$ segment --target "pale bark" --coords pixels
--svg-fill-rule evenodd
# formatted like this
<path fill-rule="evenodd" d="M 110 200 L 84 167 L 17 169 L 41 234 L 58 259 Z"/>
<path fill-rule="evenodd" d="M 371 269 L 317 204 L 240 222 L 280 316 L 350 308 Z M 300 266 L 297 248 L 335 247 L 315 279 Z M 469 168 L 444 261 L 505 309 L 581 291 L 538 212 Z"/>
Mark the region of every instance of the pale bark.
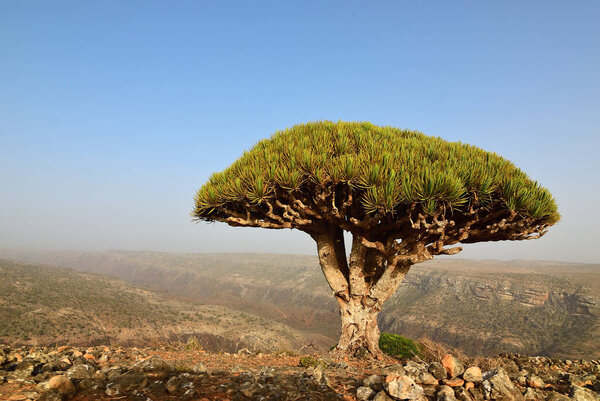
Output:
<path fill-rule="evenodd" d="M 377 322 L 377 317 L 384 302 L 391 297 L 408 271 L 410 263 L 405 261 L 401 264 L 388 265 L 386 258 L 378 251 L 365 246 L 360 238 L 354 236 L 349 264 L 346 257 L 342 231 L 333 229 L 324 229 L 313 237 L 317 243 L 319 258 L 322 270 L 338 302 L 341 320 L 341 334 L 339 342 L 335 348 L 334 353 L 341 355 L 348 355 L 352 356 L 362 349 L 372 356 L 379 358 L 382 354 L 378 345 L 380 333 Z"/>
<path fill-rule="evenodd" d="M 381 303 L 377 302 L 376 304 L 368 305 L 363 304 L 363 297 L 353 297 L 348 301 L 338 299 L 340 310 L 341 322 L 342 328 L 340 338 L 334 352 L 343 355 L 355 356 L 358 350 L 364 349 L 373 356 L 378 357 L 382 355 L 378 345 L 380 334 L 377 321 L 377 317 L 380 311 Z"/>

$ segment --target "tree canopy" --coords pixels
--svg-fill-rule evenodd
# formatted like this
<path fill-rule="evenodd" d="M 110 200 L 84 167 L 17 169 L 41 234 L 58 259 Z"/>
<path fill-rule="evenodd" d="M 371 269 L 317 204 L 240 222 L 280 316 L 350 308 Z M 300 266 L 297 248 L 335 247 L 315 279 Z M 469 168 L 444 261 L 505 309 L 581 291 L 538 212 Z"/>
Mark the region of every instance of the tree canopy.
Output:
<path fill-rule="evenodd" d="M 542 234 L 546 228 L 559 220 L 556 203 L 549 191 L 531 179 L 512 163 L 496 154 L 471 145 L 448 141 L 410 130 L 378 126 L 365 122 L 338 122 L 323 121 L 296 125 L 259 142 L 224 171 L 213 174 L 208 181 L 196 194 L 194 216 L 205 221 L 220 220 L 230 224 L 274 228 L 297 228 L 309 231 L 314 220 L 325 221 L 355 233 L 401 229 L 399 221 L 407 217 L 414 226 L 417 219 L 442 214 L 456 217 L 477 212 L 496 215 L 494 221 L 480 214 L 478 220 L 504 225 L 513 221 L 513 227 L 496 227 L 495 235 L 489 236 L 488 240 L 519 239 Z M 474 235 L 471 239 L 486 240 L 480 235 Z"/>
<path fill-rule="evenodd" d="M 395 291 L 412 266 L 441 254 L 455 254 L 463 250 L 456 243 L 540 238 L 561 217 L 551 194 L 510 162 L 495 154 L 461 142 L 450 142 L 414 131 L 378 126 L 368 123 L 323 121 L 297 125 L 259 142 L 224 171 L 213 174 L 210 179 L 196 194 L 193 214 L 198 220 L 226 222 L 231 225 L 271 228 L 294 228 L 307 232 L 315 240 L 322 270 L 340 306 L 342 333 L 335 351 L 352 354 L 365 347 L 372 355 L 380 355 L 377 315 L 383 304 Z M 348 259 L 342 231 L 352 232 L 352 247 Z"/>

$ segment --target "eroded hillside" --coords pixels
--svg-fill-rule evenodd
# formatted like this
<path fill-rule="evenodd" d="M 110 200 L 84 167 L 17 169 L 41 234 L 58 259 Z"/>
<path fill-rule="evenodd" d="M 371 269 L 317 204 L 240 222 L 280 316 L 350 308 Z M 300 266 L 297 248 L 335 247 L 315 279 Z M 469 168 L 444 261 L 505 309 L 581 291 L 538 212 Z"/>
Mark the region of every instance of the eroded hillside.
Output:
<path fill-rule="evenodd" d="M 276 351 L 285 349 L 296 350 L 315 339 L 289 327 L 262 317 L 216 305 L 209 305 L 186 301 L 131 285 L 119 279 L 95 274 L 83 273 L 68 269 L 12 262 L 0 259 L 0 343 L 41 345 L 63 343 L 88 345 L 92 344 L 157 345 L 184 343 L 192 338 L 208 350 L 233 352 L 242 348 Z"/>
<path fill-rule="evenodd" d="M 510 262 L 468 260 L 448 258 L 437 260 L 414 266 L 395 296 L 386 304 L 380 318 L 381 329 L 416 338 L 423 336 L 457 347 L 469 354 L 496 354 L 500 352 L 516 352 L 566 357 L 600 357 L 600 266 L 551 262 L 516 261 Z M 61 265 L 84 271 L 115 275 L 131 282 L 185 296 L 200 302 L 208 302 L 236 308 L 287 324 L 306 333 L 318 333 L 329 338 L 330 344 L 334 344 L 339 326 L 335 302 L 320 271 L 315 257 L 307 256 L 241 254 L 196 255 L 119 251 L 95 252 L 68 252 L 14 251 L 0 251 L 2 257 Z"/>

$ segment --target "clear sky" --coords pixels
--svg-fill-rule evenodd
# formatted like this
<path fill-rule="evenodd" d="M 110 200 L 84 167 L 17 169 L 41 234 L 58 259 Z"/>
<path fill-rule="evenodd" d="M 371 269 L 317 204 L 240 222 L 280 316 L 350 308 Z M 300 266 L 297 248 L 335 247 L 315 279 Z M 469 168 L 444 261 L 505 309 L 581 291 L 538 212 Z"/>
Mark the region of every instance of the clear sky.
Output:
<path fill-rule="evenodd" d="M 108 248 L 195 252 L 262 252 L 315 253 L 314 242 L 303 233 L 191 223 L 192 196 L 213 171 L 223 169 L 260 139 L 293 124 L 315 120 L 357 120 L 418 130 L 430 135 L 471 143 L 507 157 L 553 192 L 564 219 L 543 238 L 535 241 L 467 245 L 462 256 L 505 259 L 524 258 L 598 262 L 600 178 L 600 2 L 596 1 L 196 1 L 4 1 L 0 1 L 0 247 L 100 250 Z"/>

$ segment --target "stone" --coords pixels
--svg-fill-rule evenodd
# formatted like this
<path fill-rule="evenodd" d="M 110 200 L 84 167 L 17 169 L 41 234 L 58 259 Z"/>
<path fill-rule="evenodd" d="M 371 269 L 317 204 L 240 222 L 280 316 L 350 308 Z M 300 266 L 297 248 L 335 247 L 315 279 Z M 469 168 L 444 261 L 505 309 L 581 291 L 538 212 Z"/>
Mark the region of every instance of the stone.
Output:
<path fill-rule="evenodd" d="M 191 368 L 192 372 L 198 374 L 204 374 L 208 373 L 208 369 L 205 365 L 204 363 L 200 362 L 198 363 Z"/>
<path fill-rule="evenodd" d="M 428 366 L 428 370 L 436 379 L 440 380 L 446 378 L 447 373 L 444 367 L 441 363 L 437 362 L 433 362 Z"/>
<path fill-rule="evenodd" d="M 403 365 L 395 364 L 394 365 L 390 365 L 383 368 L 382 370 L 382 374 L 386 376 L 389 375 L 395 375 L 399 376 L 406 375 L 406 372 L 402 366 Z"/>
<path fill-rule="evenodd" d="M 89 365 L 85 364 L 78 364 L 80 365 L 75 365 L 67 370 L 65 374 L 68 378 L 76 380 L 91 379 L 94 377 L 95 369 Z"/>
<path fill-rule="evenodd" d="M 523 395 L 525 400 L 526 401 L 544 401 L 545 399 L 544 394 L 539 390 L 532 388 L 527 388 L 527 389 Z"/>
<path fill-rule="evenodd" d="M 169 394 L 175 394 L 179 389 L 181 382 L 181 381 L 178 377 L 174 376 L 167 381 L 167 382 L 165 386 L 166 389 Z"/>
<path fill-rule="evenodd" d="M 27 379 L 30 377 L 33 370 L 33 366 L 31 369 L 24 369 L 12 371 L 7 373 L 6 378 L 11 380 L 22 381 Z"/>
<path fill-rule="evenodd" d="M 421 372 L 425 372 L 428 368 L 426 366 L 417 362 L 410 360 L 406 362 L 406 363 L 403 367 L 406 373 L 404 374 L 409 376 L 415 380 L 417 379 Z"/>
<path fill-rule="evenodd" d="M 153 378 L 160 379 L 165 379 L 173 372 L 173 368 L 170 364 L 166 362 L 161 358 L 157 356 L 153 356 L 149 358 L 139 362 L 135 364 L 132 368 L 132 370 L 138 370 L 143 372 Z"/>
<path fill-rule="evenodd" d="M 198 393 L 195 389 L 191 388 L 189 390 L 188 388 L 180 398 L 183 401 L 187 401 L 196 400 L 199 394 Z"/>
<path fill-rule="evenodd" d="M 457 377 L 450 379 L 443 379 L 443 383 L 448 386 L 453 387 L 458 387 L 463 386 L 464 382 L 464 380 Z"/>
<path fill-rule="evenodd" d="M 371 388 L 376 392 L 383 390 L 384 378 L 384 376 L 378 375 L 373 375 L 369 376 L 363 380 L 363 385 Z"/>
<path fill-rule="evenodd" d="M 399 376 L 395 379 L 385 384 L 385 388 L 388 394 L 394 398 L 398 399 L 407 400 L 417 400 L 422 399 L 423 395 L 423 388 L 415 383 L 409 376 L 403 375 L 404 376 Z"/>
<path fill-rule="evenodd" d="M 438 385 L 439 383 L 438 381 L 431 373 L 427 372 L 421 372 L 418 377 L 416 381 L 420 384 L 431 385 Z"/>
<path fill-rule="evenodd" d="M 129 371 L 113 379 L 112 382 L 113 386 L 118 388 L 120 394 L 121 393 L 128 392 L 146 385 L 147 381 L 146 377 L 141 373 L 137 371 Z"/>
<path fill-rule="evenodd" d="M 120 389 L 116 383 L 111 382 L 107 384 L 105 390 L 105 394 L 109 396 L 117 396 L 121 394 Z"/>
<path fill-rule="evenodd" d="M 435 400 L 438 401 L 457 401 L 455 395 L 454 390 L 450 387 L 445 385 L 441 385 L 437 393 Z"/>
<path fill-rule="evenodd" d="M 435 398 L 435 395 L 437 391 L 437 386 L 433 385 L 422 385 L 423 391 L 423 395 L 429 399 Z"/>
<path fill-rule="evenodd" d="M 569 397 L 574 401 L 600 401 L 600 396 L 596 393 L 589 389 L 577 386 L 572 386 L 570 390 Z"/>
<path fill-rule="evenodd" d="M 362 386 L 357 389 L 357 399 L 360 401 L 367 401 L 375 392 L 372 388 L 364 386 Z"/>
<path fill-rule="evenodd" d="M 45 387 L 50 391 L 55 391 L 61 394 L 66 395 L 70 395 L 76 393 L 76 388 L 72 382 L 67 376 L 63 375 L 54 376 L 47 381 Z"/>
<path fill-rule="evenodd" d="M 541 389 L 539 388 L 544 388 L 545 384 L 543 380 L 539 377 L 533 374 L 531 374 L 527 379 L 527 384 L 529 387 L 536 388 Z"/>
<path fill-rule="evenodd" d="M 492 387 L 490 382 L 487 380 L 483 380 L 481 384 L 481 390 L 485 398 L 485 399 L 489 399 L 491 394 Z"/>
<path fill-rule="evenodd" d="M 57 392 L 53 391 L 47 391 L 49 392 L 42 393 L 40 397 L 36 400 L 39 401 L 63 401 L 63 395 Z"/>
<path fill-rule="evenodd" d="M 545 397 L 547 397 L 546 400 L 549 401 L 572 401 L 572 399 L 571 399 L 567 396 L 554 391 L 552 391 Z"/>
<path fill-rule="evenodd" d="M 20 393 L 16 393 L 9 396 L 7 400 L 10 401 L 23 401 L 28 400 L 28 397 L 25 395 Z"/>
<path fill-rule="evenodd" d="M 385 391 L 379 391 L 375 396 L 372 401 L 393 401 L 393 399 L 389 397 Z"/>
<path fill-rule="evenodd" d="M 455 389 L 455 394 L 456 398 L 460 401 L 474 401 L 474 399 L 472 395 L 468 392 L 466 388 L 460 387 L 459 387 Z"/>
<path fill-rule="evenodd" d="M 524 399 L 521 393 L 514 385 L 503 368 L 499 368 L 486 372 L 483 375 L 484 382 L 482 383 L 488 382 L 491 388 L 489 394 L 492 399 L 500 401 L 523 401 Z"/>
<path fill-rule="evenodd" d="M 324 385 L 329 385 L 329 381 L 323 371 L 323 366 L 322 364 L 318 364 L 313 368 L 309 368 L 308 370 L 312 375 L 316 383 Z"/>
<path fill-rule="evenodd" d="M 475 383 L 480 383 L 482 380 L 482 372 L 480 368 L 476 366 L 472 366 L 465 370 L 465 371 L 462 376 L 465 381 L 467 381 Z"/>
<path fill-rule="evenodd" d="M 460 375 L 464 372 L 464 366 L 460 361 L 450 354 L 447 354 L 443 357 L 441 362 L 447 373 L 448 377 L 452 378 L 456 377 Z"/>

